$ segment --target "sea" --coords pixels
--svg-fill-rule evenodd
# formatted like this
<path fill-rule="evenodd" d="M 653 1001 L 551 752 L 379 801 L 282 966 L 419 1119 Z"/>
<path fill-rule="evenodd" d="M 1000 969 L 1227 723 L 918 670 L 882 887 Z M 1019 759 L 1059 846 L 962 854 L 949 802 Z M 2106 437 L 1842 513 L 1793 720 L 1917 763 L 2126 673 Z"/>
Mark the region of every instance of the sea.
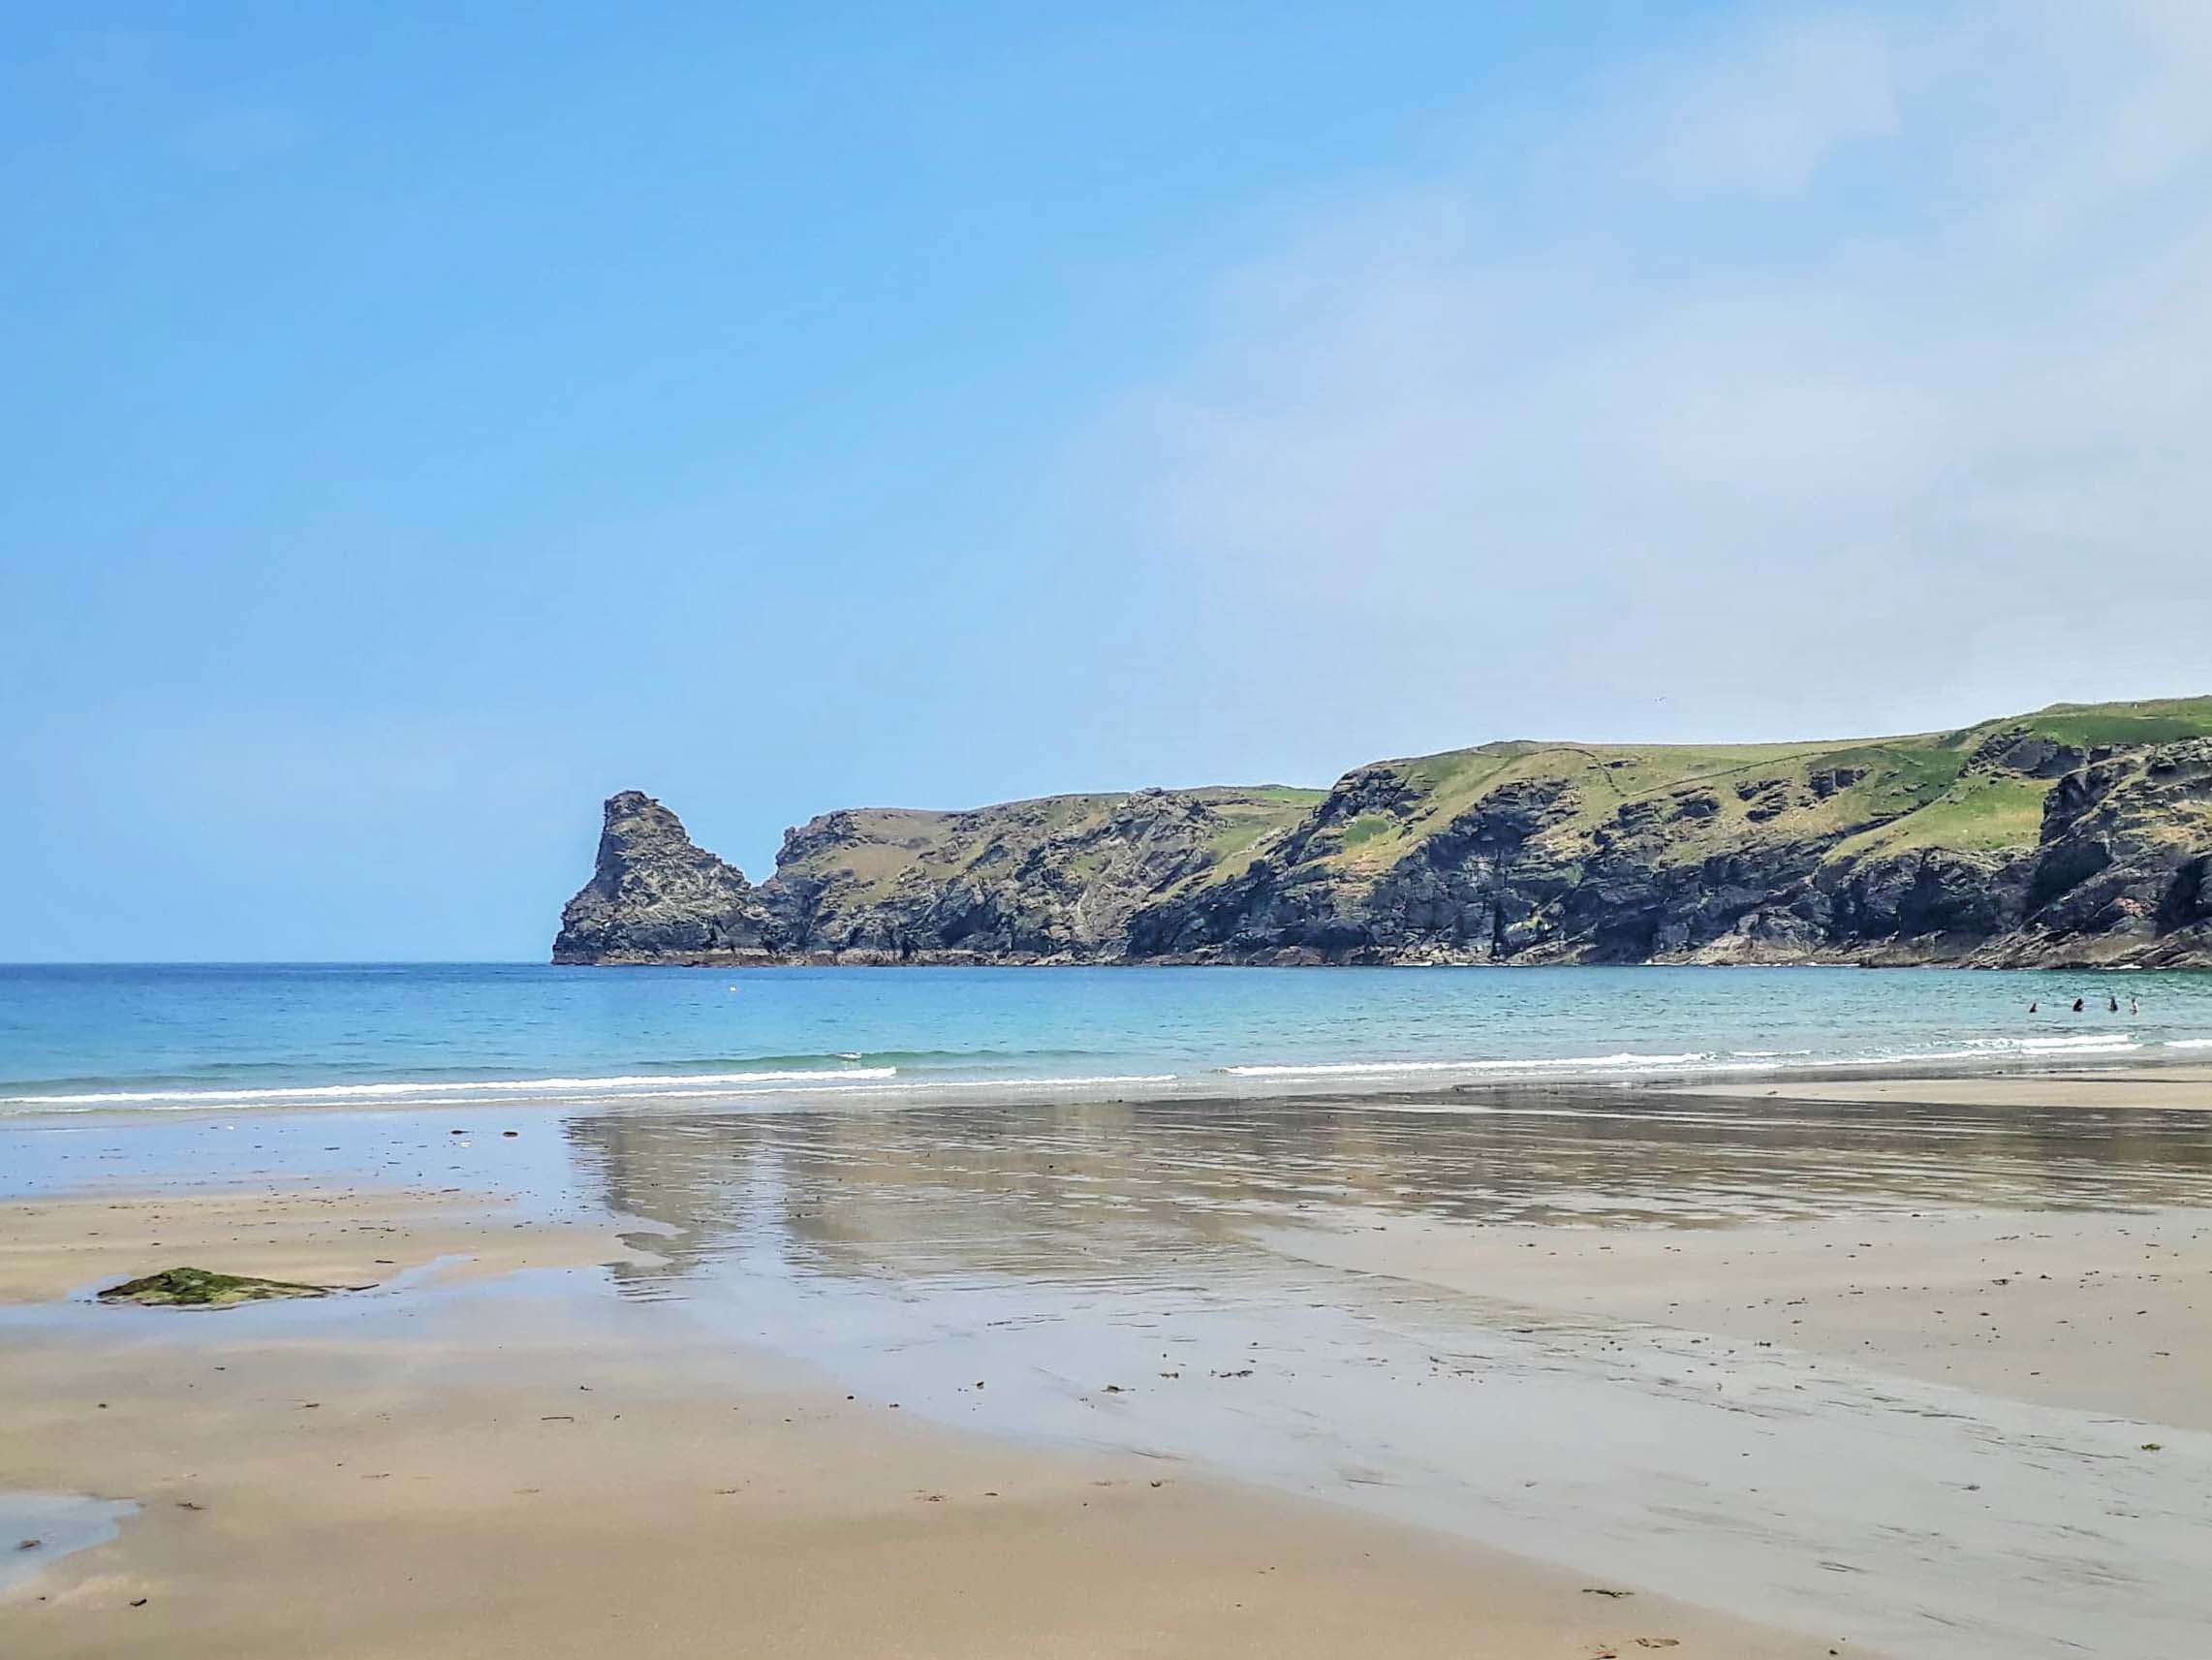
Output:
<path fill-rule="evenodd" d="M 921 1099 L 1371 1093 L 1523 1079 L 1636 1080 L 1862 1067 L 2212 1059 L 2212 971 L 2066 972 L 1801 968 L 589 968 L 517 964 L 0 965 L 0 1116 L 541 1104 L 630 1110 L 891 1104 Z"/>

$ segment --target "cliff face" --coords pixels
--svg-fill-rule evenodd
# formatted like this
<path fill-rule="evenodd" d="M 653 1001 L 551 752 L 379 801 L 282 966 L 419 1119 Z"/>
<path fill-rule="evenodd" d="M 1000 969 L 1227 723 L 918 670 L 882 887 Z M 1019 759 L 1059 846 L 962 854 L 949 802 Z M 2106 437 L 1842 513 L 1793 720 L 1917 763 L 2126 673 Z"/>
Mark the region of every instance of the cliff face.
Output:
<path fill-rule="evenodd" d="M 763 889 L 784 922 L 786 936 L 812 952 L 897 960 L 941 958 L 951 954 L 993 960 L 1042 958 L 1116 959 L 1126 955 L 1133 921 L 1143 908 L 1215 878 L 1287 831 L 1324 793 L 1316 791 L 1218 789 L 1054 798 L 953 813 L 851 811 L 829 814 L 787 834 L 774 879 Z"/>
<path fill-rule="evenodd" d="M 676 816 L 658 801 L 638 792 L 623 792 L 605 802 L 603 826 L 593 878 L 566 905 L 552 953 L 555 963 L 639 962 L 763 955 L 777 942 L 774 927 L 754 888 L 737 869 L 693 844 Z"/>
<path fill-rule="evenodd" d="M 1691 747 L 1506 743 L 1357 768 L 1328 791 L 1208 790 L 1056 798 L 952 813 L 867 810 L 831 813 L 787 834 L 775 876 L 759 888 L 690 843 L 671 814 L 639 795 L 611 799 L 596 875 L 565 914 L 555 960 L 1449 962 L 1791 961 L 2212 964 L 2212 699 L 2055 708 L 1948 734 L 1800 745 Z"/>

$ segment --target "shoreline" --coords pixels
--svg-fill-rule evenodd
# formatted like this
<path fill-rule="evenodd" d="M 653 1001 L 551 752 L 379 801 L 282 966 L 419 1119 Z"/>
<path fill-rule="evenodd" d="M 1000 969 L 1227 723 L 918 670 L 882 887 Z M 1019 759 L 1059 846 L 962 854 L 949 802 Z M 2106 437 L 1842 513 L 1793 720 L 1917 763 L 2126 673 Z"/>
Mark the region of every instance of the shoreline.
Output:
<path fill-rule="evenodd" d="M 155 1091 L 158 1103 L 92 1102 L 65 1109 L 0 1105 L 0 1132 L 302 1114 L 348 1116 L 506 1111 L 516 1113 L 670 1111 L 694 1113 L 726 1103 L 758 1112 L 984 1105 L 1325 1104 L 1383 1108 L 1479 1102 L 1488 1095 L 1548 1089 L 1628 1091 L 1713 1097 L 1853 1101 L 1883 1087 L 1917 1081 L 2001 1085 L 2043 1080 L 2166 1081 L 2185 1086 L 2212 1080 L 2212 1039 L 2190 1039 L 2122 1049 L 2090 1046 L 2039 1051 L 1833 1059 L 1767 1065 L 1746 1060 L 1635 1070 L 1570 1061 L 1331 1062 L 1265 1068 L 1266 1080 L 1231 1076 L 1226 1067 L 1189 1075 L 1009 1080 L 866 1080 L 815 1085 L 769 1074 L 757 1084 L 712 1081 L 739 1074 L 629 1074 L 603 1079 L 484 1079 L 437 1083 L 404 1081 L 269 1086 L 250 1091 L 196 1090 Z M 414 1095 L 442 1088 L 464 1093 Z"/>

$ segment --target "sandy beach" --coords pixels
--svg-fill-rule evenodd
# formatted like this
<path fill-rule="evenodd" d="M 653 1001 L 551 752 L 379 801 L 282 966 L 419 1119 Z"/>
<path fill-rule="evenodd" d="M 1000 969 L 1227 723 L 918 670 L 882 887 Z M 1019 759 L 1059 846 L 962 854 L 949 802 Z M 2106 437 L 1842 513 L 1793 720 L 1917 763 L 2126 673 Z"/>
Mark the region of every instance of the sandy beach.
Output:
<path fill-rule="evenodd" d="M 88 1657 L 155 1648 L 173 1655 L 723 1654 L 737 1632 L 747 1652 L 782 1654 L 1338 1654 L 1353 1646 L 1489 1656 L 1653 1652 L 1749 1657 L 1818 1655 L 1828 1647 L 1649 1596 L 1601 1596 L 1574 1574 L 1127 1456 L 1060 1456 L 901 1420 L 896 1402 L 853 1399 L 769 1355 L 714 1353 L 546 1284 L 548 1263 L 630 1254 L 612 1236 L 495 1238 L 482 1213 L 432 1194 L 354 1192 L 340 1203 L 279 1193 L 49 1202 L 4 1210 L 14 1296 L 50 1295 L 99 1259 L 135 1265 L 141 1237 L 270 1276 L 351 1280 L 467 1254 L 477 1270 L 540 1268 L 504 1286 L 485 1278 L 426 1308 L 401 1295 L 334 1317 L 327 1305 L 197 1314 L 113 1309 L 10 1327 L 0 1353 L 0 1442 L 12 1485 L 131 1495 L 138 1507 L 116 1542 L 60 1560 L 0 1599 L 10 1655 Z"/>
<path fill-rule="evenodd" d="M 1373 1100 L 967 1105 L 895 1112 L 327 1114 L 5 1132 L 18 1187 L 0 1223 L 0 1506 L 56 1534 L 17 1551 L 0 1592 L 0 1647 L 13 1656 L 639 1654 L 1156 1655 L 1734 1656 L 2146 1654 L 2211 1615 L 2200 1519 L 2212 1484 L 2212 1354 L 2200 1336 L 2212 1283 L 2212 1095 L 2167 1072 L 2157 1080 L 1867 1080 L 1765 1090 L 1515 1089 Z M 177 1263 L 359 1289 L 330 1298 L 211 1312 L 99 1306 L 90 1287 Z M 58 1520 L 26 1493 L 111 1505 Z"/>

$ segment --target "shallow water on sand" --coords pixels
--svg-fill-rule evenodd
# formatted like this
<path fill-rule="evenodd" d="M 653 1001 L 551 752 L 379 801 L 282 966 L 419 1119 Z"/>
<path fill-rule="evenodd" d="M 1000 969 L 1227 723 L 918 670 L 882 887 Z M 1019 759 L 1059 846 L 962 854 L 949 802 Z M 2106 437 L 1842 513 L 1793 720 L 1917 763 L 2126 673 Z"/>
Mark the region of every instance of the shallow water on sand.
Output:
<path fill-rule="evenodd" d="M 72 1494 L 0 1490 L 0 1593 L 25 1582 L 65 1555 L 113 1539 L 123 1519 L 138 1507 L 131 1502 Z"/>
<path fill-rule="evenodd" d="M 1669 1593 L 1901 1655 L 1992 1657 L 2187 1653 L 2212 1618 L 2212 1435 L 1920 1382 L 1832 1356 L 1551 1309 L 1391 1273 L 1335 1268 L 1270 1246 L 1283 1230 L 1419 1224 L 1470 1231 L 1582 1226 L 1643 1232 L 1959 1211 L 2212 1216 L 2212 1114 L 1792 1105 L 1597 1088 L 1499 1091 L 1475 1099 L 929 1105 L 902 1111 L 470 1116 L 308 1114 L 0 1132 L 0 1164 L 27 1190 L 240 1173 L 504 1188 L 545 1205 L 587 1199 L 656 1226 L 637 1241 L 659 1260 L 619 1265 L 577 1285 L 686 1334 L 704 1366 L 743 1344 L 807 1361 L 836 1389 L 968 1428 L 1149 1454 L 1163 1470 L 1215 1471 L 1577 1566 L 1603 1560 L 1610 1583 Z M 295 1324 L 345 1316 L 305 1305 L 267 1316 Z"/>

